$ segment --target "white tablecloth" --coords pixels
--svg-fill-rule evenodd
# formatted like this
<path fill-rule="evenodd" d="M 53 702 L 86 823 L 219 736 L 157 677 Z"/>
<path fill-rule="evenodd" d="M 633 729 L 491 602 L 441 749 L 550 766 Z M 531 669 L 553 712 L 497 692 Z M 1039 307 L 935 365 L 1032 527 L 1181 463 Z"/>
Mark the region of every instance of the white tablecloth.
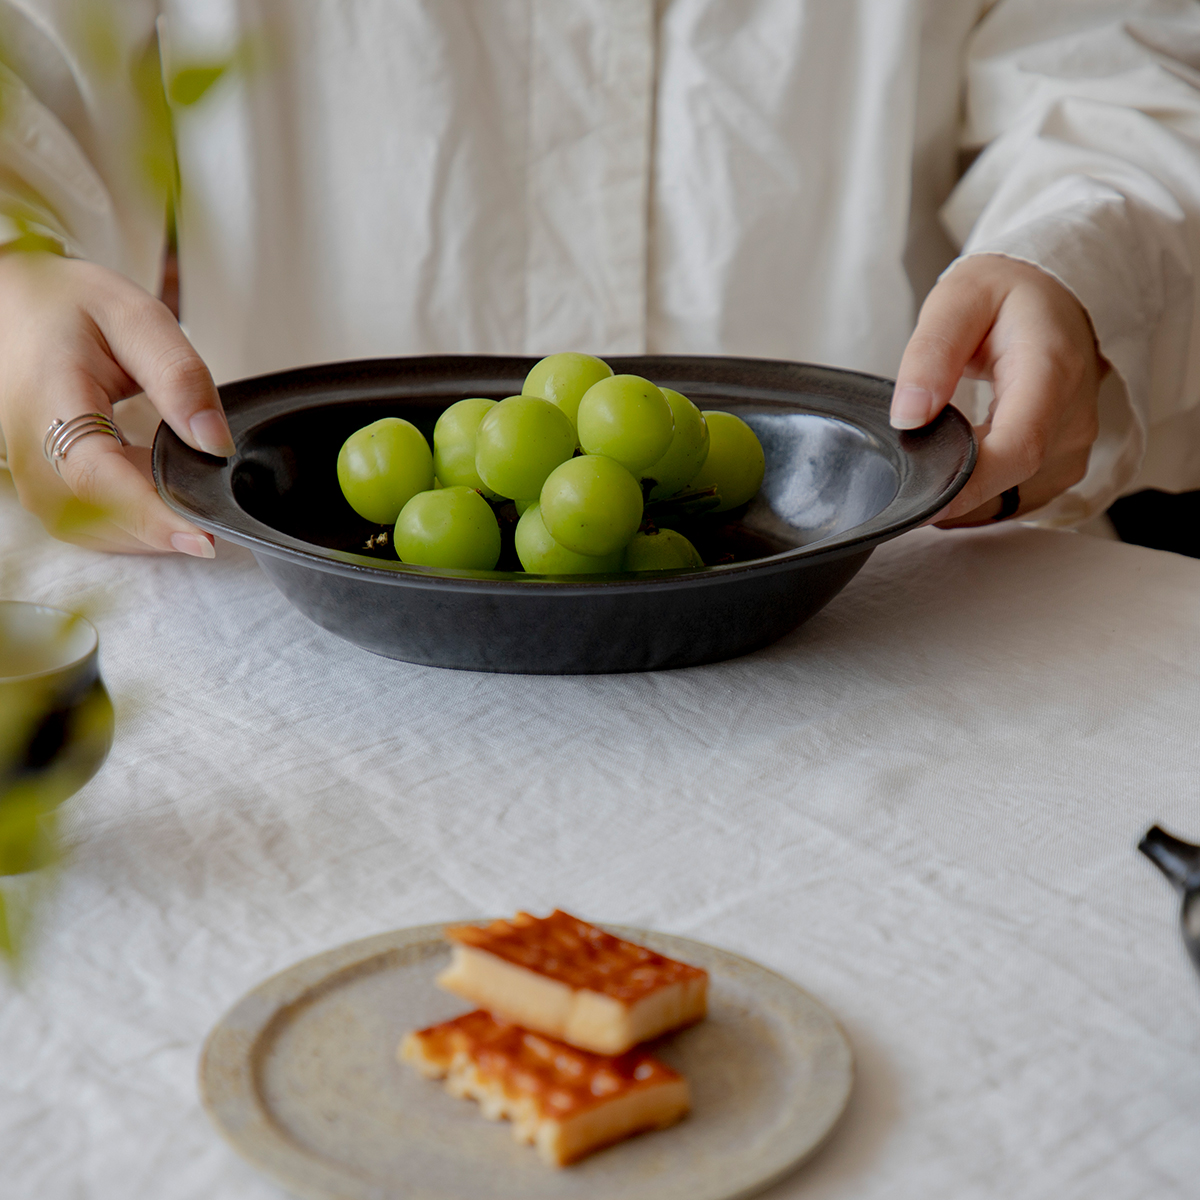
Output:
<path fill-rule="evenodd" d="M 227 1150 L 200 1110 L 194 1077 L 201 1040 L 226 1007 L 266 975 L 336 943 L 408 924 L 559 905 L 589 918 L 681 932 L 740 952 L 791 976 L 833 1008 L 851 1035 L 860 1070 L 849 1113 L 827 1149 L 769 1196 L 829 1200 L 1040 1200 L 1194 1197 L 1200 1184 L 1200 994 L 1178 941 L 1174 895 L 1133 845 L 1153 820 L 1200 839 L 1196 739 L 1200 692 L 1200 562 L 1076 535 L 1007 527 L 969 535 L 921 531 L 882 548 L 828 610 L 774 647 L 732 663 L 663 674 L 561 678 L 492 676 L 421 668 L 375 658 L 308 624 L 267 582 L 245 551 L 221 544 L 217 561 L 115 559 L 49 542 L 0 476 L 0 595 L 85 609 L 101 629 L 103 669 L 118 706 L 117 743 L 105 768 L 72 804 L 73 859 L 44 918 L 42 940 L 23 986 L 0 981 L 0 1187 L 5 1200 L 277 1200 L 282 1193 Z"/>

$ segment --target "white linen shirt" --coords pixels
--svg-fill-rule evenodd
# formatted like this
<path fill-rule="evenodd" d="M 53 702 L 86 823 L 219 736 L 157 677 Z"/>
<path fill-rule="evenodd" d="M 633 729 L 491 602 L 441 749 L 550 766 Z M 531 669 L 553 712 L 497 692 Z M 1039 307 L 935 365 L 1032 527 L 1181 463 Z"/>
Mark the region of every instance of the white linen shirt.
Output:
<path fill-rule="evenodd" d="M 179 238 L 183 325 L 219 381 L 322 360 L 429 353 L 704 353 L 796 358 L 894 376 L 921 298 L 957 253 L 998 252 L 1037 264 L 1065 284 L 1085 306 L 1112 372 L 1102 390 L 1102 428 L 1085 480 L 1041 513 L 1049 523 L 1077 524 L 1135 487 L 1200 488 L 1200 5 L 1194 0 L 334 0 L 125 0 L 102 50 L 78 0 L 0 0 L 6 67 L 0 66 L 0 199 L 19 200 L 68 251 L 118 269 L 153 291 L 158 285 L 166 222 L 136 163 L 143 120 L 128 66 L 158 37 L 166 73 L 253 47 L 198 103 L 174 111 L 181 190 Z M 959 180 L 963 152 L 983 151 Z"/>

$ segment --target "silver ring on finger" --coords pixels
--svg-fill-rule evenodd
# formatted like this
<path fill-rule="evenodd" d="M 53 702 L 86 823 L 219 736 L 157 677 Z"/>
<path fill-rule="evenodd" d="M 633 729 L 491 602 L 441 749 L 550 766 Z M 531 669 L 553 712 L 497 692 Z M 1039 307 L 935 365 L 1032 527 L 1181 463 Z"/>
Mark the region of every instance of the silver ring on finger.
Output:
<path fill-rule="evenodd" d="M 130 444 L 110 417 L 98 411 L 80 415 L 65 421 L 57 417 L 50 425 L 43 441 L 43 456 L 53 464 L 61 478 L 61 465 L 74 444 L 85 437 L 98 433 L 114 437 L 122 446 Z"/>

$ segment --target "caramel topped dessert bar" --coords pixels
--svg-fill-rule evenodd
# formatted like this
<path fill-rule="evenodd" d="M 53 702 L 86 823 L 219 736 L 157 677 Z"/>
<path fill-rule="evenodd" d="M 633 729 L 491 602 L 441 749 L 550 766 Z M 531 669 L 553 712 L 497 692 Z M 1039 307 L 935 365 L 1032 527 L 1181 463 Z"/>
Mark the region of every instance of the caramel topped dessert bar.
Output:
<path fill-rule="evenodd" d="M 615 1057 L 597 1056 L 498 1020 L 481 1009 L 404 1037 L 398 1056 L 428 1078 L 445 1079 L 449 1093 L 478 1101 L 488 1119 L 511 1119 L 515 1139 L 535 1146 L 546 1163 L 562 1166 L 635 1133 L 670 1126 L 689 1110 L 687 1082 L 677 1073 L 642 1050 Z"/>
<path fill-rule="evenodd" d="M 707 972 L 623 940 L 557 909 L 546 919 L 523 914 L 482 927 L 466 925 L 449 928 L 445 935 L 455 946 L 451 965 L 437 977 L 437 984 L 508 1021 L 598 1054 L 620 1055 L 638 1043 L 700 1020 L 706 1013 Z"/>

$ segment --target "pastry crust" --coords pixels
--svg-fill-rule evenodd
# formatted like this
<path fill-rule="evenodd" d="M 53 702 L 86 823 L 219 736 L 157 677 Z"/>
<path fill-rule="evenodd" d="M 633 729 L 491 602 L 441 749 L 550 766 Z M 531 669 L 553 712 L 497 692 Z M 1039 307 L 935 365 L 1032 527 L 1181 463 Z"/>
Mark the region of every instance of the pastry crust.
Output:
<path fill-rule="evenodd" d="M 559 910 L 542 919 L 520 912 L 510 921 L 497 921 L 485 927 L 459 925 L 445 932 L 454 947 L 452 963 L 436 980 L 441 987 L 514 1023 L 598 1054 L 619 1055 L 641 1042 L 698 1021 L 706 1015 L 708 973 L 619 938 Z"/>
<path fill-rule="evenodd" d="M 428 1078 L 445 1079 L 448 1092 L 478 1101 L 488 1119 L 511 1119 L 516 1140 L 535 1145 L 542 1159 L 552 1165 L 565 1166 L 600 1148 L 645 1130 L 663 1128 L 677 1122 L 689 1109 L 688 1087 L 684 1078 L 643 1050 L 616 1057 L 594 1055 L 497 1019 L 481 1009 L 441 1024 L 406 1035 L 399 1049 L 399 1056 Z"/>

